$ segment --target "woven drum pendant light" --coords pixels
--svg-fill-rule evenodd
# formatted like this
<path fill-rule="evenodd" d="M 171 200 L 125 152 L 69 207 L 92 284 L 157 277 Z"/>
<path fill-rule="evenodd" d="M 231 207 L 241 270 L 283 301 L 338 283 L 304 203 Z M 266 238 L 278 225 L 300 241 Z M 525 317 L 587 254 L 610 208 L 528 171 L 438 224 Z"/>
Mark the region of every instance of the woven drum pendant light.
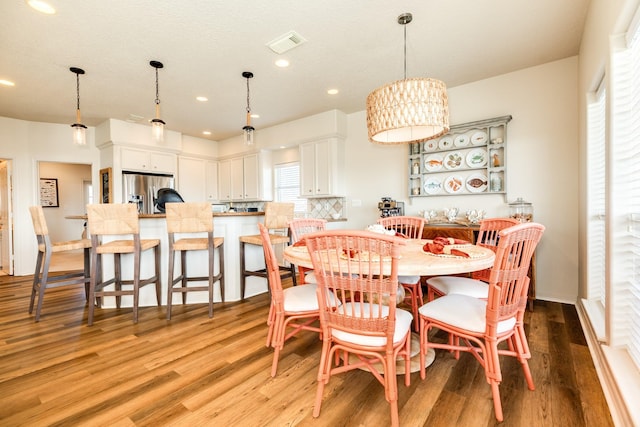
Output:
<path fill-rule="evenodd" d="M 404 79 L 395 81 L 376 89 L 368 95 L 366 105 L 368 137 L 371 142 L 382 144 L 400 144 L 420 142 L 438 137 L 447 133 L 449 128 L 448 100 L 445 83 L 439 80 L 430 78 L 406 78 L 406 25 L 412 21 L 412 13 L 404 13 L 398 17 L 398 23 L 404 26 Z"/>

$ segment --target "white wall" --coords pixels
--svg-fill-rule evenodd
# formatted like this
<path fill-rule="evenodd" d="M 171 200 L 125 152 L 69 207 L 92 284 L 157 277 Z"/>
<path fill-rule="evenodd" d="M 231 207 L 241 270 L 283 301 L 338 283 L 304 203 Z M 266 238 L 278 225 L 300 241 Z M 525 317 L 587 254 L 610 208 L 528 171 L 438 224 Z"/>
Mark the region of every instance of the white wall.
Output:
<path fill-rule="evenodd" d="M 520 197 L 534 204 L 534 220 L 545 225 L 547 229 L 537 253 L 537 298 L 575 303 L 578 289 L 578 197 L 577 56 L 547 64 L 449 89 L 450 123 L 455 124 L 507 115 L 513 115 L 513 120 L 508 124 L 507 184 L 509 193 L 506 201 L 501 195 L 442 196 L 408 199 L 407 164 L 408 146 L 378 146 L 367 141 L 365 111 L 349 115 L 346 149 L 346 174 L 349 226 L 353 228 L 362 228 L 375 221 L 378 215 L 377 203 L 383 195 L 405 202 L 405 214 L 418 214 L 419 210 L 458 207 L 463 212 L 469 209 L 485 209 L 489 216 L 505 216 L 509 214 L 508 202 Z M 353 200 L 362 202 L 360 207 L 353 206 Z"/>
<path fill-rule="evenodd" d="M 99 152 L 95 147 L 95 129 L 90 126 L 87 130 L 87 147 L 80 147 L 72 145 L 71 132 L 69 125 L 32 122 L 0 117 L 0 158 L 11 159 L 13 167 L 13 186 L 12 190 L 13 203 L 15 275 L 33 274 L 36 254 L 36 242 L 28 207 L 38 203 L 38 161 L 65 162 L 91 165 L 93 182 L 98 182 Z"/>
<path fill-rule="evenodd" d="M 507 182 L 509 193 L 506 201 L 501 195 L 443 196 L 408 200 L 406 162 L 408 146 L 387 147 L 371 144 L 367 139 L 365 111 L 347 115 L 333 111 L 262 130 L 262 143 L 256 135 L 256 149 L 274 149 L 274 159 L 295 160 L 298 154 L 291 148 L 280 153 L 277 144 L 290 145 L 333 134 L 345 134 L 347 209 L 348 222 L 340 224 L 350 228 L 363 228 L 378 218 L 377 203 L 383 195 L 406 202 L 406 214 L 415 214 L 424 209 L 441 209 L 455 206 L 464 211 L 468 209 L 485 209 L 491 217 L 508 215 L 508 202 L 520 196 L 533 203 L 535 220 L 548 227 L 537 255 L 537 296 L 542 299 L 575 302 L 578 290 L 578 174 L 577 57 L 543 65 L 449 89 L 451 123 L 455 124 L 506 115 L 514 116 L 508 127 Z M 36 160 L 61 161 L 99 164 L 98 153 L 90 136 L 91 148 L 79 151 L 68 142 L 68 126 L 26 122 L 0 118 L 0 142 L 0 157 L 15 159 L 14 170 L 21 170 L 14 185 L 32 197 L 23 198 L 21 191 L 15 206 L 18 217 L 35 199 L 36 191 L 34 165 Z M 237 146 L 239 137 L 217 143 L 217 156 L 226 156 L 245 149 Z M 32 236 L 31 223 L 16 220 L 16 230 Z M 200 152 L 203 148 L 201 140 L 193 143 L 187 138 L 184 148 Z M 19 267 L 16 261 L 16 274 L 31 274 L 32 265 Z M 17 141 L 17 146 L 9 146 L 9 140 Z M 93 175 L 97 175 L 97 167 L 93 167 Z"/>
<path fill-rule="evenodd" d="M 59 207 L 52 207 L 43 209 L 52 242 L 80 239 L 84 228 L 84 220 L 69 220 L 66 216 L 84 214 L 86 210 L 83 194 L 83 184 L 85 180 L 91 182 L 91 165 L 53 162 L 39 162 L 39 178 L 57 178 Z"/>

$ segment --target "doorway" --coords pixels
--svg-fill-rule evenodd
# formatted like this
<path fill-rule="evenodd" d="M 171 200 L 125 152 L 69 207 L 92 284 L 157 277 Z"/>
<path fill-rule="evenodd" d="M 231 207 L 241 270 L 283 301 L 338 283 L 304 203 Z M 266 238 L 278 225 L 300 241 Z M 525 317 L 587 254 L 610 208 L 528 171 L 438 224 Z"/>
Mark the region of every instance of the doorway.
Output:
<path fill-rule="evenodd" d="M 11 175 L 12 165 L 11 160 L 7 159 L 0 159 L 0 275 L 13 275 L 13 233 L 12 210 L 12 173 Z"/>

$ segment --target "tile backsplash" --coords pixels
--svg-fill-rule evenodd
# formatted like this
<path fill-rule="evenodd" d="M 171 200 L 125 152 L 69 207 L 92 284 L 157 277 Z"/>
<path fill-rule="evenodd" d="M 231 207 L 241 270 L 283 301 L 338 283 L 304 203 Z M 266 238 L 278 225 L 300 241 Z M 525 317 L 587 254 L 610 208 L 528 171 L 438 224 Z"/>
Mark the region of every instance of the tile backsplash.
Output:
<path fill-rule="evenodd" d="M 332 214 L 339 214 L 341 218 L 346 218 L 346 203 L 345 198 L 339 197 L 331 197 L 327 198 L 313 198 L 307 199 L 307 210 L 305 216 L 311 218 L 320 218 L 329 220 L 333 219 Z M 240 212 L 244 212 L 248 208 L 257 208 L 259 212 L 264 210 L 264 202 L 236 202 L 232 203 L 227 203 L 227 211 L 231 206 Z"/>

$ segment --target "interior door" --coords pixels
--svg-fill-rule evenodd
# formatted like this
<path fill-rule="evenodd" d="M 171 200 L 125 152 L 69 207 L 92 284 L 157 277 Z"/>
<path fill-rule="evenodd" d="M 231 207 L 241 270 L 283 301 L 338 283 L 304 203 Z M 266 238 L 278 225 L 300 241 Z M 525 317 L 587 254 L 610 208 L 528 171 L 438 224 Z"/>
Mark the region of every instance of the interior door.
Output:
<path fill-rule="evenodd" d="M 13 275 L 13 249 L 12 232 L 13 228 L 12 217 L 11 188 L 12 188 L 11 171 L 11 160 L 0 160 L 0 270 L 5 274 Z"/>

